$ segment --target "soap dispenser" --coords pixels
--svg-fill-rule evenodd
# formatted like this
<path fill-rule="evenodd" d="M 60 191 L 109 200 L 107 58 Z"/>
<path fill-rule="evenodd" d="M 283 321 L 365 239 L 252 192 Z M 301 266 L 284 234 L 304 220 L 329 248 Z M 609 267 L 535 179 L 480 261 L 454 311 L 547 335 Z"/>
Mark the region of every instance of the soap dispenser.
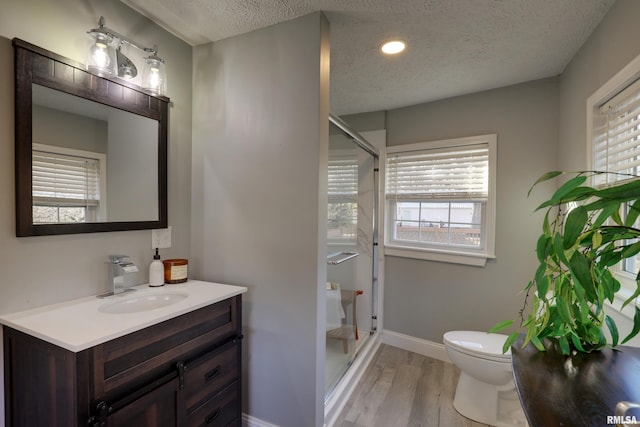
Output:
<path fill-rule="evenodd" d="M 150 265 L 149 270 L 149 287 L 155 287 L 164 286 L 164 265 L 160 260 L 160 256 L 158 252 L 158 248 L 156 248 L 156 252 Z"/>

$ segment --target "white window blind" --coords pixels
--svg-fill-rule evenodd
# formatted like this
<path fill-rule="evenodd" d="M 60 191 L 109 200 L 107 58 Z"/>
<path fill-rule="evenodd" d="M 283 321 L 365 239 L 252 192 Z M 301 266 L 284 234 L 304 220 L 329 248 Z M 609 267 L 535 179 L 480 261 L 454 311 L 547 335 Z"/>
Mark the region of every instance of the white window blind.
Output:
<path fill-rule="evenodd" d="M 604 174 L 595 177 L 595 185 L 603 185 L 613 182 L 628 179 L 630 175 L 638 175 L 640 163 L 640 146 L 639 142 L 640 130 L 640 80 L 637 80 L 598 108 L 594 118 L 593 163 L 594 170 L 611 172 L 615 174 Z"/>
<path fill-rule="evenodd" d="M 489 177 L 489 149 L 488 144 L 478 144 L 455 147 L 451 147 L 394 153 L 389 155 L 387 161 L 387 185 L 386 190 L 387 198 L 399 200 L 428 199 L 463 200 L 465 199 L 482 200 L 488 199 Z"/>
<path fill-rule="evenodd" d="M 32 154 L 32 181 L 34 203 L 41 205 L 79 206 L 96 206 L 100 200 L 99 160 L 38 150 L 33 149 Z"/>
<path fill-rule="evenodd" d="M 358 186 L 358 168 L 357 159 L 352 157 L 345 157 L 343 158 L 330 158 L 328 162 L 328 192 L 329 202 L 333 202 L 356 201 Z"/>

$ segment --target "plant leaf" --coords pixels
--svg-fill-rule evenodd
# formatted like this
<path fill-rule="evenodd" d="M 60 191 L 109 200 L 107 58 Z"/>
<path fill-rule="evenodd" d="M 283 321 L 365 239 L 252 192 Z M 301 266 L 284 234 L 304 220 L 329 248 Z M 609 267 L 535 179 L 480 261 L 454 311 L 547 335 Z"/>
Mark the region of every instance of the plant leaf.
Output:
<path fill-rule="evenodd" d="M 612 302 L 614 298 L 615 294 L 620 288 L 620 284 L 618 280 L 613 276 L 609 270 L 604 270 L 599 278 L 599 282 L 602 288 L 605 298 Z"/>
<path fill-rule="evenodd" d="M 566 337 L 567 336 L 563 336 L 558 339 L 558 342 L 560 346 L 562 354 L 566 354 L 564 355 L 570 354 L 570 348 L 569 343 Z"/>
<path fill-rule="evenodd" d="M 601 266 L 608 267 L 612 266 L 618 263 L 621 259 L 621 255 L 620 251 L 616 250 L 615 244 L 609 243 L 600 253 L 600 258 L 599 263 Z"/>
<path fill-rule="evenodd" d="M 637 200 L 640 196 L 640 180 L 637 179 L 623 184 L 603 189 L 596 192 L 596 196 L 602 199 L 614 199 L 618 201 L 626 201 Z"/>
<path fill-rule="evenodd" d="M 590 299 L 595 299 L 597 295 L 590 270 L 591 264 L 589 260 L 582 252 L 575 251 L 569 263 L 573 277 L 578 281 L 585 291 Z"/>
<path fill-rule="evenodd" d="M 538 336 L 535 335 L 531 337 L 531 341 L 536 348 L 540 351 L 545 351 L 544 345 L 542 343 L 538 337 Z"/>
<path fill-rule="evenodd" d="M 637 306 L 635 306 L 634 325 L 632 331 L 625 338 L 622 342 L 622 344 L 624 344 L 631 339 L 637 335 L 640 331 L 640 308 Z"/>
<path fill-rule="evenodd" d="M 571 317 L 569 305 L 566 299 L 561 295 L 557 295 L 556 300 L 556 305 L 559 314 L 562 320 L 567 324 L 572 325 L 572 317 Z"/>
<path fill-rule="evenodd" d="M 596 231 L 597 232 L 592 233 L 591 238 L 591 244 L 593 248 L 593 249 L 597 249 L 602 245 L 602 241 L 603 239 L 601 234 Z"/>
<path fill-rule="evenodd" d="M 625 300 L 621 307 L 621 309 L 625 308 L 628 304 L 632 302 L 639 296 L 640 296 L 640 283 L 638 284 L 637 285 L 636 289 L 634 292 L 630 297 Z M 640 277 L 640 272 L 638 274 Z"/>
<path fill-rule="evenodd" d="M 554 178 L 564 173 L 565 172 L 559 171 L 552 171 L 544 174 L 536 180 L 534 184 L 532 185 L 527 194 L 528 198 L 530 194 L 534 187 L 540 183 Z"/>
<path fill-rule="evenodd" d="M 613 213 L 619 210 L 620 204 L 618 203 L 613 203 L 609 202 L 607 205 L 602 208 L 597 218 L 592 225 L 592 228 L 598 228 L 608 220 Z M 584 208 L 590 211 L 589 206 L 591 205 L 588 205 Z"/>
<path fill-rule="evenodd" d="M 611 219 L 617 224 L 621 226 L 623 225 L 623 221 L 620 215 L 620 209 L 618 209 L 611 213 Z"/>
<path fill-rule="evenodd" d="M 551 238 L 543 234 L 538 238 L 536 252 L 539 261 L 544 262 L 550 251 L 551 247 Z"/>
<path fill-rule="evenodd" d="M 617 346 L 619 338 L 619 335 L 617 327 L 615 322 L 610 316 L 606 315 L 605 317 L 605 321 L 610 332 L 612 340 L 612 345 L 613 347 Z"/>
<path fill-rule="evenodd" d="M 553 252 L 563 264 L 567 265 L 570 263 L 566 257 L 563 244 L 563 238 L 560 233 L 556 233 L 553 237 Z"/>
<path fill-rule="evenodd" d="M 549 222 L 549 216 L 551 209 L 548 209 L 546 213 L 543 222 L 543 234 L 547 236 L 550 236 L 551 234 Z"/>
<path fill-rule="evenodd" d="M 572 178 L 559 187 L 557 191 L 553 195 L 550 199 L 544 202 L 538 206 L 537 210 L 546 207 L 551 206 L 555 206 L 564 202 L 568 193 L 569 193 L 577 187 L 578 187 L 586 181 L 586 176 L 579 175 Z"/>
<path fill-rule="evenodd" d="M 510 348 L 512 344 L 516 341 L 519 336 L 519 332 L 513 332 L 508 336 L 503 345 L 503 354 L 507 352 Z"/>
<path fill-rule="evenodd" d="M 513 320 L 506 320 L 498 323 L 491 327 L 488 331 L 488 333 L 495 333 L 499 331 L 501 331 L 508 328 L 512 326 L 513 322 Z"/>
<path fill-rule="evenodd" d="M 575 245 L 578 238 L 581 235 L 588 218 L 587 210 L 582 206 L 578 206 L 569 213 L 565 222 L 563 244 L 565 250 Z"/>
<path fill-rule="evenodd" d="M 629 210 L 625 219 L 625 225 L 630 227 L 634 225 L 636 221 L 640 214 L 640 199 L 638 199 L 630 206 Z"/>
<path fill-rule="evenodd" d="M 586 352 L 581 342 L 579 337 L 574 333 L 571 334 L 571 339 L 573 344 L 576 349 L 582 352 Z M 562 354 L 568 355 L 571 353 L 564 353 Z"/>
<path fill-rule="evenodd" d="M 633 257 L 637 254 L 640 253 L 640 242 L 637 242 L 630 245 L 624 246 L 621 254 L 623 258 L 628 258 Z"/>
<path fill-rule="evenodd" d="M 535 282 L 536 282 L 537 295 L 542 299 L 546 299 L 546 295 L 548 290 L 550 281 L 548 277 L 545 273 L 545 264 L 540 264 L 540 265 L 536 274 Z"/>

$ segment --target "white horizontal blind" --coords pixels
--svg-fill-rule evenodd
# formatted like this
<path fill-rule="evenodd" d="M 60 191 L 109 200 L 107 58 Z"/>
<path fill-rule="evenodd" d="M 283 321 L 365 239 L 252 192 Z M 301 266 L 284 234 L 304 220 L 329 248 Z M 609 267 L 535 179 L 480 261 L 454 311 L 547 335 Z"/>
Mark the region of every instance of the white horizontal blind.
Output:
<path fill-rule="evenodd" d="M 357 159 L 352 157 L 344 157 L 342 158 L 329 158 L 328 165 L 328 194 L 329 202 L 336 201 L 356 201 L 358 186 L 358 168 Z"/>
<path fill-rule="evenodd" d="M 595 178 L 595 185 L 601 185 L 631 178 L 626 175 L 638 175 L 638 168 L 640 164 L 640 80 L 638 80 L 601 106 L 595 114 L 601 116 L 594 118 L 595 127 L 593 146 L 593 166 L 596 171 L 603 171 L 612 172 L 615 174 L 603 174 Z"/>
<path fill-rule="evenodd" d="M 37 150 L 32 150 L 32 183 L 34 203 L 41 205 L 80 206 L 96 206 L 100 200 L 99 161 L 95 159 Z"/>
<path fill-rule="evenodd" d="M 478 200 L 487 200 L 489 189 L 489 143 L 404 152 L 389 155 L 387 159 L 387 198 L 398 200 L 432 199 L 463 200 L 469 199 Z"/>

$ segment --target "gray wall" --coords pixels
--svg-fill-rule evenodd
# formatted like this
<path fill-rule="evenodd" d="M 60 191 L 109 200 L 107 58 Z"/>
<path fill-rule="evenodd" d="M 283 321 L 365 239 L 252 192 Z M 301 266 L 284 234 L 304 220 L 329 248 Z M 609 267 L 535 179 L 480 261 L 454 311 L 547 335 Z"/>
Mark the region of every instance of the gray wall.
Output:
<path fill-rule="evenodd" d="M 104 14 L 110 27 L 147 45 L 158 44 L 161 56 L 166 59 L 169 82 L 168 93 L 172 101 L 169 116 L 169 222 L 173 227 L 172 249 L 162 251 L 162 256 L 189 257 L 190 253 L 191 77 L 192 62 L 191 48 L 186 44 L 116 0 L 60 0 L 53 2 L 46 0 L 3 0 L 0 18 L 0 132 L 0 313 L 6 313 L 99 293 L 106 290 L 106 258 L 108 254 L 124 252 L 132 256 L 141 267 L 138 283 L 146 282 L 148 266 L 152 256 L 150 230 L 140 231 L 20 238 L 15 238 L 14 187 L 14 126 L 13 51 L 10 39 L 16 37 L 84 63 L 88 44 L 86 30 L 96 27 L 99 16 Z M 4 405 L 0 405 L 0 419 L 4 420 L 2 413 Z M 3 402 L 3 392 L 0 386 L 0 402 Z"/>
<path fill-rule="evenodd" d="M 558 126 L 557 79 L 552 78 L 387 112 L 387 145 L 394 145 L 491 133 L 497 133 L 497 181 L 496 260 L 488 260 L 486 267 L 478 267 L 386 256 L 386 267 L 384 301 L 384 329 L 440 343 L 444 332 L 457 329 L 485 330 L 499 321 L 515 317 L 522 305 L 521 291 L 536 268 L 534 249 L 541 222 L 541 215 L 531 215 L 536 205 L 545 192 L 537 192 L 528 200 L 526 196 L 530 185 L 544 172 L 554 169 Z"/>
<path fill-rule="evenodd" d="M 32 120 L 32 140 L 37 143 L 106 154 L 108 142 L 107 121 L 87 117 L 37 105 L 32 108 L 33 113 Z"/>
<path fill-rule="evenodd" d="M 116 109 L 110 113 L 108 129 L 109 129 L 107 160 L 107 218 L 111 221 L 142 221 L 152 219 L 159 220 L 157 183 L 158 179 L 158 122 Z"/>
<path fill-rule="evenodd" d="M 587 163 L 586 117 L 586 101 L 591 95 L 632 60 L 640 54 L 640 26 L 637 21 L 640 16 L 640 2 L 633 0 L 617 0 L 603 20 L 566 68 L 560 80 L 560 119 L 558 157 L 559 168 L 563 170 L 582 170 L 592 168 Z"/>
<path fill-rule="evenodd" d="M 192 195 L 192 271 L 203 279 L 249 286 L 243 305 L 244 336 L 243 412 L 268 422 L 284 426 L 322 426 L 323 420 L 325 331 L 326 233 L 326 167 L 328 144 L 328 25 L 322 13 L 315 13 L 295 20 L 194 48 L 193 188 Z"/>

